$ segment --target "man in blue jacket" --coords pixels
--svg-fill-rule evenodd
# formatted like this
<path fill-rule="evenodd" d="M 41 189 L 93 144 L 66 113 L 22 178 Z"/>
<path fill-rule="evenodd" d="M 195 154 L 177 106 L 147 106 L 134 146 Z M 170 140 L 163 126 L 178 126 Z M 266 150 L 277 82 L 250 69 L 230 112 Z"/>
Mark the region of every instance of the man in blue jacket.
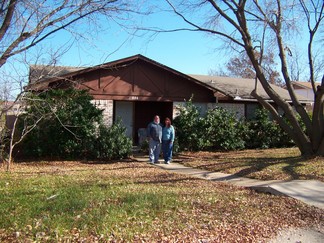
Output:
<path fill-rule="evenodd" d="M 160 123 L 160 119 L 158 115 L 157 114 L 154 118 L 153 122 L 149 123 L 147 129 L 147 134 L 149 141 L 149 153 L 150 163 L 155 164 L 153 163 L 158 163 L 161 147 L 162 137 L 162 127 Z"/>

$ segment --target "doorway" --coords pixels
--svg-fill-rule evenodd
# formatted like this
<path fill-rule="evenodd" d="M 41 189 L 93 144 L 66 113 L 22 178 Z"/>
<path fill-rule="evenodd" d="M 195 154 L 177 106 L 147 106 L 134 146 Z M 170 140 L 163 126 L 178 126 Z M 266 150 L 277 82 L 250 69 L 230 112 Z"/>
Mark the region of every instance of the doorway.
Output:
<path fill-rule="evenodd" d="M 168 117 L 172 120 L 173 114 L 173 102 L 168 102 L 134 101 L 136 102 L 128 101 L 115 101 L 114 117 L 114 121 L 117 121 L 118 117 L 122 119 L 122 123 L 126 128 L 126 135 L 133 139 L 133 144 L 137 146 L 139 139 L 138 132 L 140 128 L 146 128 L 148 124 L 152 121 L 155 115 L 160 115 L 161 123 L 163 124 L 165 118 Z"/>
<path fill-rule="evenodd" d="M 141 101 L 137 101 L 136 103 L 135 101 L 134 124 L 134 132 L 135 130 L 134 143 L 137 144 L 139 140 L 138 135 L 138 130 L 141 128 L 146 128 L 148 124 L 152 121 L 155 115 L 159 115 L 161 120 L 162 125 L 163 123 L 165 118 L 168 117 L 172 120 L 173 110 L 173 103 L 171 102 L 161 102 Z"/>

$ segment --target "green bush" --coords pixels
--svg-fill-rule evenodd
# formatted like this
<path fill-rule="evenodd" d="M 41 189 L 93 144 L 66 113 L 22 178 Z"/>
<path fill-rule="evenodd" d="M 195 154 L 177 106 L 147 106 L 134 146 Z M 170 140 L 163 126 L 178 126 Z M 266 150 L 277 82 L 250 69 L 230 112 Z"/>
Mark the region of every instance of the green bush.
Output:
<path fill-rule="evenodd" d="M 266 148 L 283 147 L 292 146 L 293 143 L 286 133 L 283 131 L 276 121 L 272 120 L 269 113 L 266 109 L 262 108 L 257 110 L 256 111 L 254 119 L 246 122 L 247 131 L 246 138 L 246 148 Z"/>
<path fill-rule="evenodd" d="M 107 128 L 106 126 L 102 125 L 99 126 L 99 133 L 96 140 L 94 150 L 96 154 L 95 155 L 97 159 L 121 159 L 127 157 L 131 154 L 132 150 L 132 140 L 126 136 L 126 128 L 121 124 L 121 120 L 119 120 L 111 126 Z"/>
<path fill-rule="evenodd" d="M 130 153 L 131 149 L 125 133 L 120 124 L 115 125 L 110 128 L 102 125 L 102 111 L 98 109 L 91 103 L 92 97 L 85 91 L 80 91 L 72 89 L 66 90 L 51 90 L 35 96 L 31 95 L 29 99 L 28 109 L 24 115 L 20 117 L 19 124 L 19 133 L 16 133 L 18 137 L 26 126 L 32 126 L 38 118 L 43 117 L 40 123 L 25 137 L 23 141 L 17 148 L 19 151 L 19 157 L 28 158 L 42 158 L 75 159 L 106 159 L 121 158 L 121 155 L 126 156 Z M 102 138 L 106 135 L 112 137 L 111 140 Z M 102 152 L 102 147 L 109 148 L 106 152 Z M 117 147 L 120 152 L 115 152 Z M 100 146 L 97 144 L 100 140 Z"/>
<path fill-rule="evenodd" d="M 230 150 L 243 149 L 245 145 L 243 138 L 244 130 L 244 125 L 241 121 L 236 118 L 234 114 L 222 108 L 216 108 L 212 110 L 209 110 L 203 120 L 203 130 L 205 141 L 204 145 L 204 149 L 211 149 Z"/>
<path fill-rule="evenodd" d="M 293 142 L 274 120 L 270 119 L 268 111 L 264 109 L 257 110 L 254 119 L 247 121 L 237 119 L 234 114 L 222 108 L 217 108 L 208 111 L 204 117 L 200 116 L 198 108 L 192 104 L 191 100 L 180 108 L 180 114 L 174 120 L 174 124 L 176 128 L 176 136 L 179 147 L 179 151 L 184 150 L 191 150 L 195 151 L 200 150 L 234 150 L 248 148 L 268 148 L 294 146 Z"/>
<path fill-rule="evenodd" d="M 204 143 L 203 139 L 202 126 L 202 119 L 199 112 L 198 108 L 192 104 L 191 100 L 186 102 L 184 106 L 180 107 L 180 114 L 174 119 L 173 124 L 175 128 L 177 141 L 180 150 L 188 150 L 193 151 L 202 149 Z"/>

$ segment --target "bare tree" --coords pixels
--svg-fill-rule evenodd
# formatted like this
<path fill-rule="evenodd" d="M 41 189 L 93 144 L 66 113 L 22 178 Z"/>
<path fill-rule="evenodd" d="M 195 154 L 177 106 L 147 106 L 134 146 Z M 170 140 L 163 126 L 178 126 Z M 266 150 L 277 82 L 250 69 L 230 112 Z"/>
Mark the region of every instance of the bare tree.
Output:
<path fill-rule="evenodd" d="M 13 151 L 16 145 L 17 145 L 35 128 L 38 124 L 40 122 L 49 114 L 44 113 L 35 119 L 34 123 L 30 124 L 24 123 L 20 133 L 18 136 L 17 131 L 17 124 L 21 115 L 24 114 L 26 106 L 25 105 L 25 97 L 27 93 L 24 92 L 17 96 L 15 103 L 17 108 L 14 113 L 14 118 L 12 126 L 10 133 L 9 147 L 8 158 L 5 160 L 6 164 L 6 170 L 9 171 L 12 163 L 13 157 Z"/>
<path fill-rule="evenodd" d="M 255 72 L 252 64 L 250 60 L 246 55 L 244 51 L 243 53 L 241 53 L 237 56 L 233 57 L 227 62 L 225 66 L 226 66 L 227 72 L 225 72 L 226 76 L 235 77 L 247 78 L 251 79 L 255 78 Z M 271 84 L 275 84 L 280 86 L 282 84 L 281 81 L 279 72 L 278 71 L 272 69 L 276 66 L 276 64 L 274 60 L 274 55 L 275 54 L 271 53 L 267 55 L 264 55 L 263 58 L 262 67 L 263 69 L 267 79 Z M 256 55 L 260 55 L 260 53 L 256 53 Z"/>
<path fill-rule="evenodd" d="M 36 119 L 34 124 L 29 124 L 23 129 L 23 133 L 18 136 L 15 129 L 18 117 L 24 112 L 24 105 L 26 98 L 26 92 L 23 87 L 28 81 L 27 67 L 32 63 L 44 62 L 41 58 L 45 52 L 47 61 L 45 61 L 48 66 L 56 65 L 60 56 L 64 53 L 68 51 L 72 44 L 80 43 L 81 39 L 89 42 L 94 43 L 96 34 L 100 33 L 105 34 L 102 30 L 106 30 L 109 23 L 117 24 L 125 28 L 133 24 L 131 20 L 133 14 L 144 14 L 137 10 L 142 6 L 135 1 L 117 0 L 36 0 L 32 1 L 28 0 L 4 0 L 0 2 L 0 69 L 1 73 L 7 73 L 6 82 L 8 83 L 1 88 L 6 97 L 2 97 L 1 101 L 13 100 L 10 96 L 10 91 L 6 90 L 9 84 L 19 90 L 15 92 L 14 104 L 19 107 L 11 132 L 11 137 L 7 169 L 9 169 L 12 158 L 12 153 L 13 149 L 47 114 L 42 114 Z M 64 33 L 70 36 L 70 40 L 55 49 L 50 46 L 51 42 L 56 42 L 59 33 Z M 8 65 L 10 70 L 6 72 L 5 70 Z M 3 140 L 1 139 L 0 144 L 3 145 Z M 20 71 L 24 68 L 24 72 Z"/>
<path fill-rule="evenodd" d="M 79 38 L 84 37 L 86 29 L 93 27 L 98 21 L 96 20 L 105 17 L 108 22 L 121 20 L 125 17 L 125 13 L 135 12 L 135 7 L 130 8 L 132 1 L 116 0 L 60 0 L 56 1 L 44 0 L 37 0 L 33 1 L 23 0 L 4 0 L 0 5 L 0 68 L 10 57 L 26 51 L 42 42 L 60 31 L 67 31 L 74 34 Z M 76 24 L 84 24 L 82 28 Z"/>
<path fill-rule="evenodd" d="M 315 155 L 324 156 L 324 76 L 320 86 L 316 87 L 315 82 L 314 44 L 323 27 L 324 9 L 323 0 L 294 1 L 290 0 L 274 0 L 266 1 L 250 0 L 230 0 L 216 1 L 212 0 L 200 1 L 176 1 L 166 0 L 173 12 L 181 18 L 188 27 L 170 30 L 152 29 L 159 32 L 168 31 L 201 31 L 221 38 L 228 47 L 239 49 L 244 51 L 252 64 L 256 77 L 274 103 L 284 111 L 287 121 L 278 113 L 274 106 L 262 99 L 255 90 L 251 93 L 263 106 L 269 110 L 280 125 L 294 141 L 303 155 Z M 315 99 L 312 119 L 308 114 L 294 92 L 288 68 L 287 58 L 296 54 L 289 43 L 291 39 L 300 37 L 304 31 L 308 31 L 308 41 L 304 50 L 307 54 L 309 66 L 303 68 L 309 70 L 309 80 L 312 84 Z M 293 107 L 271 88 L 266 72 L 262 64 L 265 51 L 270 50 L 280 57 L 279 61 L 281 69 L 281 74 L 291 98 Z M 307 127 L 304 133 L 301 122 Z M 301 121 L 297 119 L 297 115 L 301 116 Z M 321 46 L 323 49 L 323 42 L 318 42 Z"/>

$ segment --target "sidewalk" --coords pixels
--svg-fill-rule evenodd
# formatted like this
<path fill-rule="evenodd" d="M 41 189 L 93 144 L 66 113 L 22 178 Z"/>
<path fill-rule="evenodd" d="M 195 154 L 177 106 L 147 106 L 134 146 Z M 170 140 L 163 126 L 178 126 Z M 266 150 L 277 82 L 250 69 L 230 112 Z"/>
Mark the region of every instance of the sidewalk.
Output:
<path fill-rule="evenodd" d="M 319 181 L 311 180 L 303 180 L 281 181 L 275 180 L 267 181 L 263 181 L 252 179 L 240 177 L 234 175 L 197 169 L 186 167 L 178 163 L 165 164 L 160 161 L 160 164 L 151 165 L 173 172 L 183 174 L 206 180 L 216 181 L 230 183 L 238 186 L 247 187 L 258 191 L 270 193 L 276 195 L 285 195 L 299 200 L 305 203 L 319 208 L 324 209 L 324 183 Z M 136 161 L 147 162 L 149 158 L 141 157 L 135 157 Z"/>

